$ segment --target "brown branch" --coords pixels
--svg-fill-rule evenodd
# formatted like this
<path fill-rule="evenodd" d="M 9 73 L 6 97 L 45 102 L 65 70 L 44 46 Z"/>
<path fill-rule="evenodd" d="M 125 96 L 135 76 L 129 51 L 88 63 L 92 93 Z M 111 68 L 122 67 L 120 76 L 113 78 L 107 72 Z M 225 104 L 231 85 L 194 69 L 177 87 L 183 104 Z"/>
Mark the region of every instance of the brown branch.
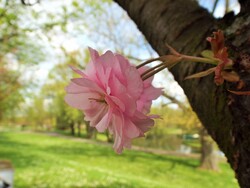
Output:
<path fill-rule="evenodd" d="M 219 0 L 215 0 L 214 5 L 213 3 L 212 13 L 213 15 L 218 4 Z"/>
<path fill-rule="evenodd" d="M 182 103 L 184 102 L 179 101 L 177 98 L 172 96 L 165 92 L 161 95 L 168 99 L 173 103 L 178 105 L 183 111 L 185 111 L 189 108 L 187 106 Z"/>
<path fill-rule="evenodd" d="M 21 3 L 26 6 L 32 6 L 38 3 L 40 3 L 40 0 L 35 1 L 37 2 L 32 3 L 31 4 L 29 0 L 21 0 Z"/>

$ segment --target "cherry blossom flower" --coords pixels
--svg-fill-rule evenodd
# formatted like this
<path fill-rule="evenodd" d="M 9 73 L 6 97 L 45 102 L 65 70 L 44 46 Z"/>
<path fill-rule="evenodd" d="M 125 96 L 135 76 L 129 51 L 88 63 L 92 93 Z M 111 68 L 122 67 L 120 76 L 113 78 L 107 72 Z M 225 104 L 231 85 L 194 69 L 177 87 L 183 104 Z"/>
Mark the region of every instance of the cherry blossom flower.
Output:
<path fill-rule="evenodd" d="M 74 71 L 82 77 L 78 78 L 73 78 L 70 83 L 66 88 L 67 95 L 65 97 L 65 101 L 72 107 L 82 110 L 85 115 L 85 120 L 90 122 L 90 126 L 95 127 L 100 132 L 107 130 L 114 135 L 114 143 L 113 147 L 117 153 L 121 153 L 124 147 L 130 148 L 131 140 L 135 138 L 144 136 L 144 133 L 150 129 L 154 124 L 153 116 L 147 115 L 149 113 L 152 101 L 160 96 L 162 92 L 160 88 L 155 88 L 152 84 L 153 77 L 143 81 L 140 74 L 148 68 L 142 67 L 138 69 L 134 66 L 130 64 L 128 60 L 121 55 L 112 53 L 111 51 L 107 51 L 104 55 L 99 55 L 98 52 L 93 49 L 89 48 L 91 59 L 84 71 L 73 68 Z"/>

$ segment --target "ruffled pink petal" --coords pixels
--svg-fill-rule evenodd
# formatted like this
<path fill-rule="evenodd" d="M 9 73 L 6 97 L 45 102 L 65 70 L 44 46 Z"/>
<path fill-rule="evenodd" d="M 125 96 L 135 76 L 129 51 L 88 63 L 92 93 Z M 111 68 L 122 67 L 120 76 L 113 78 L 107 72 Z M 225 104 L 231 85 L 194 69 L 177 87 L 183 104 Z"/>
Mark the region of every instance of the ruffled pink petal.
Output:
<path fill-rule="evenodd" d="M 82 77 L 86 77 L 86 74 L 82 71 L 72 66 L 69 67 L 76 73 L 82 76 Z"/>
<path fill-rule="evenodd" d="M 143 113 L 143 114 L 147 114 L 151 111 L 150 110 L 152 104 L 152 101 L 146 100 L 145 101 L 141 100 L 139 101 L 137 101 L 137 110 Z"/>
<path fill-rule="evenodd" d="M 96 59 L 100 57 L 97 51 L 90 47 L 88 47 L 90 54 L 90 58 L 91 56 L 92 61 L 96 61 Z"/>
<path fill-rule="evenodd" d="M 126 114 L 128 116 L 133 116 L 134 112 L 135 114 L 136 108 L 136 102 L 131 96 L 126 94 L 127 93 L 124 93 L 120 94 L 119 98 L 125 106 L 125 109 L 124 114 Z"/>
<path fill-rule="evenodd" d="M 116 57 L 115 56 L 111 51 L 107 51 L 107 52 L 100 56 L 101 57 L 97 60 L 102 63 L 103 63 L 105 69 L 113 67 L 113 65 L 118 64 L 120 63 L 118 62 Z"/>
<path fill-rule="evenodd" d="M 95 91 L 100 93 L 104 93 L 102 89 L 94 82 L 88 79 L 84 78 L 75 78 L 70 80 L 77 85 L 87 88 L 91 91 Z"/>
<path fill-rule="evenodd" d="M 149 130 L 154 126 L 154 120 L 142 113 L 138 111 L 136 111 L 135 115 L 132 120 L 133 122 L 138 128 L 143 133 L 147 132 Z"/>
<path fill-rule="evenodd" d="M 102 121 L 98 121 L 100 122 L 95 126 L 98 131 L 100 132 L 104 132 L 106 130 L 110 123 L 112 115 L 112 109 L 111 107 L 108 111 L 101 120 Z"/>
<path fill-rule="evenodd" d="M 117 153 L 121 153 L 123 149 L 123 140 L 122 138 L 123 134 L 123 130 L 122 130 L 124 125 L 124 121 L 123 117 L 121 113 L 119 113 L 113 116 L 113 124 L 112 122 L 113 127 L 111 128 L 113 128 L 114 138 L 114 143 L 113 147 L 114 149 Z"/>
<path fill-rule="evenodd" d="M 89 92 L 89 89 L 78 85 L 72 82 L 67 86 L 65 87 L 65 91 L 68 93 L 72 94 L 83 93 Z"/>
<path fill-rule="evenodd" d="M 128 60 L 121 55 L 119 54 L 115 54 L 115 56 L 119 62 L 120 66 L 122 71 L 126 70 L 127 68 L 131 66 L 131 65 Z"/>
<path fill-rule="evenodd" d="M 113 76 L 110 82 L 111 92 L 112 95 L 117 97 L 125 106 L 125 111 L 122 107 L 121 109 L 127 114 L 128 114 L 132 115 L 135 112 L 136 108 L 136 102 L 134 98 L 133 98 L 129 95 L 127 93 L 126 87 L 114 76 Z"/>
<path fill-rule="evenodd" d="M 118 78 L 114 75 L 112 75 L 109 82 L 109 85 L 112 89 L 111 94 L 115 96 L 118 96 L 122 93 L 126 92 L 126 88 L 125 85 L 122 84 Z"/>
<path fill-rule="evenodd" d="M 146 114 L 147 113 L 149 112 L 151 107 L 152 101 L 153 100 L 157 99 L 162 93 L 162 89 L 160 88 L 156 88 L 151 85 L 152 86 L 150 86 L 146 88 L 144 88 L 143 92 L 140 97 L 140 98 L 137 102 L 137 110 L 138 110 Z"/>
<path fill-rule="evenodd" d="M 127 78 L 127 91 L 134 99 L 138 99 L 140 96 L 143 90 L 143 83 L 141 78 L 139 74 L 138 73 L 137 69 L 135 67 L 132 67 L 128 68 L 125 72 L 125 74 Z"/>
<path fill-rule="evenodd" d="M 120 111 L 124 112 L 125 110 L 125 105 L 118 97 L 112 96 L 108 96 L 110 97 L 106 97 L 105 99 L 109 105 L 113 108 L 118 108 Z"/>
<path fill-rule="evenodd" d="M 77 93 L 75 94 L 67 94 L 65 97 L 65 99 L 66 103 L 73 107 L 78 109 L 83 110 L 90 108 L 91 108 L 91 100 L 88 99 L 92 98 L 96 98 L 97 99 L 101 97 L 98 94 L 94 93 Z"/>
<path fill-rule="evenodd" d="M 156 88 L 152 86 L 150 87 L 148 87 L 144 89 L 143 93 L 143 97 L 150 100 L 154 100 L 156 99 L 163 93 L 162 88 Z"/>
<path fill-rule="evenodd" d="M 138 137 L 140 135 L 140 131 L 137 127 L 133 122 L 131 122 L 129 118 L 125 118 L 125 125 L 124 130 L 125 128 L 125 133 L 126 137 L 128 137 L 130 139 Z"/>
<path fill-rule="evenodd" d="M 90 121 L 90 126 L 95 127 L 102 119 L 108 111 L 108 106 L 104 103 L 97 102 L 93 102 L 94 104 L 94 106 L 92 108 L 85 110 L 85 119 L 86 121 Z"/>

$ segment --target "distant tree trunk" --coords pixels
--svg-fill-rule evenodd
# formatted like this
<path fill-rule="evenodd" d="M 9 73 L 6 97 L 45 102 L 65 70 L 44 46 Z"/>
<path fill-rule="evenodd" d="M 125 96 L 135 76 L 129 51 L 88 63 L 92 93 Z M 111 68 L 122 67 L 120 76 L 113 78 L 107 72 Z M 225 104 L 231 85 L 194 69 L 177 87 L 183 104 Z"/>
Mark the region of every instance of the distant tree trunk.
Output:
<path fill-rule="evenodd" d="M 111 134 L 110 135 L 108 131 L 106 131 L 107 142 L 109 143 L 113 143 L 113 138 Z"/>
<path fill-rule="evenodd" d="M 79 122 L 77 123 L 78 137 L 82 136 L 81 135 L 81 122 Z"/>
<path fill-rule="evenodd" d="M 73 121 L 72 123 L 70 123 L 69 127 L 70 125 L 71 135 L 73 135 L 74 137 L 75 133 L 75 125 Z"/>
<path fill-rule="evenodd" d="M 215 153 L 214 147 L 215 149 L 215 144 L 212 138 L 210 137 L 205 128 L 202 128 L 200 131 L 201 150 L 200 168 L 202 168 L 208 170 L 218 171 L 219 170 L 218 163 L 218 159 Z"/>
<path fill-rule="evenodd" d="M 249 40 L 250 32 L 250 0 L 238 0 L 241 6 L 240 13 L 236 16 L 231 13 L 220 19 L 214 18 L 208 11 L 203 8 L 194 0 L 115 0 L 118 4 L 126 10 L 128 14 L 134 21 L 154 49 L 161 55 L 170 53 L 165 44 L 167 43 L 182 53 L 190 55 L 200 55 L 202 51 L 210 48 L 205 38 L 211 34 L 213 30 L 222 29 L 226 35 L 226 44 L 231 58 L 235 62 L 233 69 L 238 73 L 245 84 L 244 91 L 250 91 L 250 44 Z M 250 188 L 250 106 L 250 97 L 245 95 L 235 95 L 227 91 L 226 89 L 237 90 L 236 84 L 226 83 L 221 86 L 216 86 L 212 75 L 201 79 L 185 80 L 184 78 L 188 75 L 211 68 L 211 65 L 207 65 L 200 63 L 189 63 L 185 62 L 177 65 L 170 69 L 175 79 L 183 89 L 193 109 L 196 113 L 204 126 L 226 156 L 228 161 L 235 173 L 241 187 L 246 188 Z"/>
<path fill-rule="evenodd" d="M 96 139 L 96 135 L 97 133 L 95 127 L 91 127 L 89 124 L 89 122 L 85 122 L 86 126 L 86 130 L 87 134 L 86 137 L 89 139 Z"/>

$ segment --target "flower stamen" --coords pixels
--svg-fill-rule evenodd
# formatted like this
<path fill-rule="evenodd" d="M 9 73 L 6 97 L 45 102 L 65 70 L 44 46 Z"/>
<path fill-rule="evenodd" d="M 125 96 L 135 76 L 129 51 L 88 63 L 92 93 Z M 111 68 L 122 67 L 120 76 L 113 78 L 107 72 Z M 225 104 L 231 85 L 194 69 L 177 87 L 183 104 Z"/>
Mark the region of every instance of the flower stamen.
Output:
<path fill-rule="evenodd" d="M 99 99 L 91 98 L 87 98 L 90 100 L 102 103 L 106 103 L 107 102 L 103 99 Z"/>

